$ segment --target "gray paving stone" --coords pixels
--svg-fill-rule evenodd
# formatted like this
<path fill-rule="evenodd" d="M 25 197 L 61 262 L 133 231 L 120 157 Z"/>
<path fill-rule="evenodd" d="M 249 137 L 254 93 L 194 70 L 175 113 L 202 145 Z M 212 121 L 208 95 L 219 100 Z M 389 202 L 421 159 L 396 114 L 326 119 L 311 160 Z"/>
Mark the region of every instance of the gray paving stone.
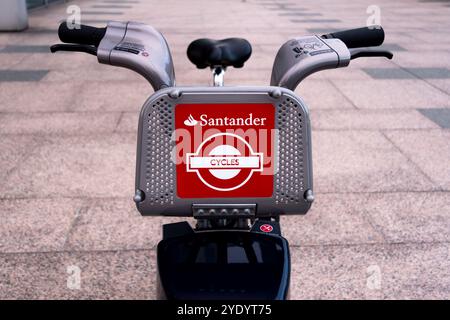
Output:
<path fill-rule="evenodd" d="M 405 69 L 412 73 L 421 78 L 426 79 L 450 79 L 450 69 L 444 68 L 409 68 Z"/>
<path fill-rule="evenodd" d="M 156 279 L 155 252 L 150 250 L 137 250 L 135 251 L 80 252 L 43 253 L 23 254 L 0 254 L 0 298 L 5 299 L 156 299 Z M 74 284 L 74 268 L 79 270 L 80 281 L 79 290 Z"/>
<path fill-rule="evenodd" d="M 81 207 L 81 203 L 79 200 L 67 199 L 62 200 L 44 199 L 21 199 L 19 200 L 0 200 L 0 219 L 2 222 L 0 225 L 0 253 L 59 251 L 63 250 L 66 241 L 67 235 L 77 214 Z"/>
<path fill-rule="evenodd" d="M 384 43 L 383 45 L 379 47 L 379 49 L 383 49 L 385 50 L 397 52 L 398 51 L 405 51 L 407 50 L 403 47 L 395 43 Z"/>
<path fill-rule="evenodd" d="M 89 69 L 69 67 L 65 69 L 56 69 L 51 71 L 42 81 L 56 83 L 69 83 L 87 85 L 90 83 L 103 82 L 105 85 L 105 81 L 110 81 L 114 82 L 119 81 L 123 83 L 132 83 L 138 81 L 142 81 L 146 83 L 143 77 L 133 71 L 123 68 L 111 67 L 113 66 L 98 64 L 94 59 L 89 64 Z M 130 88 L 133 84 L 129 84 Z M 84 56 L 85 59 L 88 56 Z"/>
<path fill-rule="evenodd" d="M 336 32 L 342 30 L 335 28 L 307 28 L 306 31 L 311 34 L 324 34 Z"/>
<path fill-rule="evenodd" d="M 43 78 L 48 74 L 49 70 L 0 70 L 0 82 L 11 82 L 15 81 L 26 82 L 32 82 L 39 81 Z"/>
<path fill-rule="evenodd" d="M 364 73 L 365 72 L 373 78 L 376 79 L 412 79 L 416 78 L 410 73 L 402 69 L 398 68 L 385 68 L 383 69 L 379 68 L 373 69 L 363 68 Z"/>
<path fill-rule="evenodd" d="M 9 134 L 36 134 L 43 135 L 56 134 L 79 135 L 87 135 L 97 133 L 112 133 L 116 127 L 120 118 L 120 113 L 66 113 L 43 112 L 39 113 L 14 113 L 0 114 L 0 133 Z"/>
<path fill-rule="evenodd" d="M 450 109 L 443 109 L 438 108 L 434 109 L 419 109 L 419 112 L 434 122 L 442 128 L 450 129 Z"/>
<path fill-rule="evenodd" d="M 297 3 L 293 2 L 278 1 L 268 0 L 260 0 L 261 4 L 266 5 L 284 6 L 296 5 L 295 4 Z"/>
<path fill-rule="evenodd" d="M 448 95 L 424 82 L 419 80 L 405 80 L 401 79 L 389 80 L 381 80 L 361 81 L 340 79 L 336 80 L 332 79 L 332 83 L 357 107 L 363 109 L 408 109 L 431 108 L 439 106 L 444 106 L 448 105 Z"/>
<path fill-rule="evenodd" d="M 379 68 L 375 69 L 364 68 L 362 69 L 372 77 L 376 79 L 413 79 L 417 77 L 424 79 L 446 79 L 450 78 L 450 70 L 446 68 L 418 68 L 386 69 Z"/>
<path fill-rule="evenodd" d="M 43 45 L 9 45 L 4 47 L 4 48 L 0 50 L 0 53 L 50 53 L 50 49 L 48 45 L 47 46 Z"/>
<path fill-rule="evenodd" d="M 25 32 L 23 33 L 38 34 L 57 34 L 57 29 L 43 28 L 36 28 L 32 26 L 29 27 L 29 28 L 22 32 Z"/>
<path fill-rule="evenodd" d="M 33 70 L 37 68 L 50 70 L 47 76 L 41 81 L 48 81 L 54 78 L 54 73 L 73 73 L 77 71 L 79 72 L 87 66 L 91 66 L 90 71 L 97 71 L 99 66 L 100 66 L 94 57 L 91 55 L 79 53 L 67 52 L 58 52 L 53 54 L 47 51 L 47 54 L 43 53 L 31 53 L 26 55 L 26 57 L 19 62 L 16 67 L 20 67 L 22 69 Z M 72 83 L 76 82 L 76 77 L 66 80 Z M 16 54 L 3 54 L 2 57 L 16 56 Z M 59 40 L 55 40 L 53 43 L 61 42 Z M 49 45 L 45 45 L 48 49 Z"/>
<path fill-rule="evenodd" d="M 100 2 L 109 3 L 131 3 L 136 4 L 140 3 L 140 1 L 132 0 L 103 0 Z"/>
<path fill-rule="evenodd" d="M 387 132 L 386 135 L 415 163 L 433 180 L 436 185 L 445 190 L 450 190 L 450 175 L 448 167 L 450 156 L 450 131 L 437 129 L 428 131 L 415 131 L 399 132 L 395 131 Z"/>
<path fill-rule="evenodd" d="M 413 36 L 418 43 L 428 45 L 428 50 L 432 50 L 432 47 L 433 49 L 435 43 L 439 44 L 440 43 L 448 43 L 448 38 L 447 40 L 446 35 L 439 32 L 437 32 L 437 28 L 432 29 L 434 30 L 429 30 L 429 32 L 423 32 L 418 31 L 413 33 Z"/>
<path fill-rule="evenodd" d="M 301 7 L 297 7 L 297 3 L 283 3 L 277 2 L 279 3 L 264 3 L 260 5 L 263 5 L 265 9 L 270 10 L 278 10 L 276 9 L 283 10 L 308 10 L 305 8 Z"/>
<path fill-rule="evenodd" d="M 335 19 L 291 19 L 290 21 L 294 23 L 337 23 L 341 22 L 341 20 Z"/>
<path fill-rule="evenodd" d="M 108 5 L 94 5 L 90 6 L 93 8 L 104 9 L 130 9 L 134 7 L 130 5 L 116 5 L 110 4 Z"/>
<path fill-rule="evenodd" d="M 33 149 L 40 145 L 42 143 L 42 139 L 32 136 L 13 136 L 15 135 L 6 136 L 2 135 L 0 141 L 0 180 L 3 184 L 7 177 L 10 172 L 19 166 L 23 160 L 25 160 L 27 155 L 33 151 Z M 2 196 L 1 192 L 0 196 Z"/>
<path fill-rule="evenodd" d="M 134 189 L 135 156 L 136 148 L 136 136 L 132 134 L 108 134 L 102 135 L 71 137 L 48 137 L 46 142 L 34 150 L 30 157 L 20 163 L 17 167 L 0 186 L 0 194 L 6 198 L 29 197 L 73 197 L 77 198 L 88 197 L 101 197 L 105 198 L 120 197 L 129 197 L 133 195 Z"/>
<path fill-rule="evenodd" d="M 406 110 L 402 109 L 398 110 L 353 110 L 337 108 L 334 110 L 321 110 L 311 109 L 311 121 L 313 130 L 377 130 L 382 129 L 387 130 L 410 129 L 434 129 L 439 127 L 430 120 L 424 118 L 420 113 L 415 110 Z"/>
<path fill-rule="evenodd" d="M 291 248 L 292 259 L 291 282 L 291 299 L 372 299 L 376 298 L 399 299 L 415 299 L 419 298 L 440 299 L 448 299 L 449 295 L 448 279 L 449 279 L 448 247 L 444 244 L 413 244 L 409 245 L 363 245 L 355 246 L 295 247 Z M 96 299 L 154 299 L 156 294 L 156 277 L 155 252 L 148 250 L 130 250 L 126 251 L 14 254 L 0 254 L 1 266 L 0 296 L 5 299 L 65 299 L 69 298 Z M 67 285 L 69 278 L 68 267 L 78 267 L 80 271 L 80 290 L 69 289 Z M 435 261 L 444 261 L 436 266 Z M 435 270 L 432 272 L 423 272 L 423 270 Z M 376 279 L 380 279 L 379 286 Z"/>
<path fill-rule="evenodd" d="M 196 225 L 193 219 L 170 217 L 157 217 L 141 216 L 137 210 L 131 196 L 123 199 L 109 199 L 101 200 L 95 199 L 85 201 L 84 208 L 77 217 L 76 223 L 74 223 L 64 249 L 78 251 L 116 250 L 118 249 L 123 250 L 140 249 L 144 248 L 149 249 L 155 248 L 158 243 L 162 238 L 162 224 L 189 220 L 192 225 Z"/>
<path fill-rule="evenodd" d="M 123 12 L 119 12 L 105 11 L 91 11 L 83 10 L 82 13 L 84 15 L 113 15 L 111 16 L 123 15 Z"/>
<path fill-rule="evenodd" d="M 347 245 L 359 243 L 423 243 L 448 242 L 450 238 L 449 230 L 450 226 L 450 193 L 442 192 L 434 192 L 422 193 L 413 192 L 409 193 L 374 193 L 352 194 L 317 194 L 315 202 L 309 212 L 304 216 L 283 216 L 281 220 L 282 232 L 292 245 Z"/>
<path fill-rule="evenodd" d="M 2 54 L 1 56 L 2 62 L 1 60 L 1 65 L 3 69 L 14 69 L 14 67 L 21 63 L 24 59 L 30 56 L 30 54 L 28 53 L 18 53 L 14 54 Z"/>
<path fill-rule="evenodd" d="M 382 194 L 369 194 L 362 197 L 351 197 L 352 204 L 359 212 L 363 212 L 366 217 L 374 228 L 383 234 L 386 242 L 393 243 L 402 243 L 413 242 L 418 243 L 427 242 L 431 243 L 442 242 L 448 243 L 450 236 L 449 229 L 450 231 L 450 193 L 446 192 L 432 192 L 428 193 L 404 193 Z"/>
<path fill-rule="evenodd" d="M 9 113 L 18 112 L 63 111 L 66 111 L 71 104 L 77 99 L 80 86 L 78 84 L 69 82 L 67 83 L 44 83 L 44 80 L 36 83 L 24 82 L 0 82 L 0 96 L 2 97 L 2 101 L 0 104 L 0 111 Z"/>
<path fill-rule="evenodd" d="M 380 65 L 386 68 L 386 62 L 389 66 L 388 60 L 384 60 L 380 61 L 381 59 L 377 61 L 373 61 L 370 63 L 358 61 L 353 65 L 351 65 L 346 68 L 341 68 L 329 69 L 322 72 L 317 72 L 313 74 L 301 82 L 299 86 L 306 84 L 313 80 L 319 79 L 328 81 L 333 80 L 337 81 L 346 80 L 358 80 L 359 83 L 363 83 L 369 81 L 374 81 L 371 77 L 360 68 L 367 65 L 371 67 Z M 331 82 L 333 86 L 334 82 Z M 316 99 L 320 99 L 317 96 Z"/>
<path fill-rule="evenodd" d="M 445 79 L 430 79 L 426 81 L 428 82 L 436 88 L 437 88 L 450 95 L 450 81 L 449 81 Z M 446 106 L 444 105 L 443 105 L 444 107 Z"/>
<path fill-rule="evenodd" d="M 292 299 L 448 299 L 450 295 L 450 263 L 448 247 L 447 243 L 432 243 L 428 244 L 401 244 L 379 245 L 339 246 L 316 246 L 291 248 L 292 276 L 290 291 Z"/>
<path fill-rule="evenodd" d="M 355 108 L 349 100 L 334 86 L 329 81 L 325 81 L 317 79 L 311 79 L 300 84 L 296 91 L 297 94 L 304 99 L 305 102 L 311 110 L 333 109 L 337 109 L 341 110 L 346 109 L 353 109 Z"/>
<path fill-rule="evenodd" d="M 312 135 L 313 139 L 314 178 L 315 192 L 335 193 L 374 192 L 407 191 L 430 191 L 438 188 L 420 170 L 417 166 L 406 157 L 387 139 L 381 133 L 372 131 L 314 131 Z"/>
<path fill-rule="evenodd" d="M 120 132 L 137 133 L 139 118 L 139 114 L 136 112 L 124 112 L 121 117 L 119 122 L 116 128 L 116 132 Z"/>
<path fill-rule="evenodd" d="M 382 233 L 372 227 L 371 222 L 365 215 L 365 206 L 361 206 L 361 199 L 367 199 L 369 195 L 327 194 L 318 193 L 316 193 L 315 201 L 307 214 L 302 216 L 296 215 L 287 215 L 281 217 L 281 222 L 282 234 L 289 242 L 291 246 L 313 246 L 336 245 L 367 243 L 383 243 L 385 240 Z"/>
<path fill-rule="evenodd" d="M 311 12 L 307 12 L 298 11 L 294 12 L 286 12 L 278 13 L 279 16 L 314 16 L 322 16 L 322 14 L 321 13 Z"/>
<path fill-rule="evenodd" d="M 99 81 L 93 81 L 83 84 L 79 93 L 69 109 L 75 111 L 85 111 L 108 112 L 115 111 L 134 112 L 139 113 L 146 99 L 153 93 L 153 89 L 151 87 L 144 79 L 138 82 L 132 82 L 110 81 L 106 83 Z M 112 91 L 116 94 L 111 94 Z"/>
<path fill-rule="evenodd" d="M 438 47 L 434 50 L 430 51 L 423 45 L 414 44 L 407 47 L 409 51 L 401 52 L 394 52 L 394 57 L 392 61 L 399 66 L 403 68 L 415 70 L 412 68 L 442 68 L 446 69 L 450 68 L 450 56 L 442 55 L 442 52 L 445 52 L 446 48 Z M 426 65 L 423 61 L 423 55 L 426 54 Z"/>

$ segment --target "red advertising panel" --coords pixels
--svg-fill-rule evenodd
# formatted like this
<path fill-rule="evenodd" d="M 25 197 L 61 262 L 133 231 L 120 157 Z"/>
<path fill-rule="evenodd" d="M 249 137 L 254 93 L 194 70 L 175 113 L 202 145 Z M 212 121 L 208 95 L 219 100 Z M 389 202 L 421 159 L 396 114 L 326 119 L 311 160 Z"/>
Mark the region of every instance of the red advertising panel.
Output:
<path fill-rule="evenodd" d="M 273 178 L 275 163 L 275 143 L 276 139 L 275 120 L 275 107 L 271 104 L 180 104 L 175 107 L 175 132 L 176 146 L 175 155 L 177 179 L 177 195 L 181 198 L 269 197 L 273 194 Z"/>

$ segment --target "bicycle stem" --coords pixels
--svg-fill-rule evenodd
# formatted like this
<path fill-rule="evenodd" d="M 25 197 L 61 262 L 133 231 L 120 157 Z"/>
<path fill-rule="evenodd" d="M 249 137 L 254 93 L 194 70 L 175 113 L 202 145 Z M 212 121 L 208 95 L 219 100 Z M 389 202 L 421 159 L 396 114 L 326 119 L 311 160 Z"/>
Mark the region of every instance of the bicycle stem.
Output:
<path fill-rule="evenodd" d="M 225 67 L 221 66 L 216 66 L 211 68 L 213 75 L 213 85 L 216 87 L 220 87 L 224 86 L 224 76 L 226 69 Z"/>

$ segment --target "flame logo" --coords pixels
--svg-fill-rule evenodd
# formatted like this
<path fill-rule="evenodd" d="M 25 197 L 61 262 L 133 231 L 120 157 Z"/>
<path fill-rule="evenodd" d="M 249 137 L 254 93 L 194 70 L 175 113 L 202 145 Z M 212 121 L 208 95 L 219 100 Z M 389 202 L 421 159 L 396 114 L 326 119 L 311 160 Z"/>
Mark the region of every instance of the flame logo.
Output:
<path fill-rule="evenodd" d="M 192 115 L 190 114 L 188 118 L 184 121 L 184 124 L 187 126 L 195 126 L 198 122 L 198 121 L 194 119 Z"/>

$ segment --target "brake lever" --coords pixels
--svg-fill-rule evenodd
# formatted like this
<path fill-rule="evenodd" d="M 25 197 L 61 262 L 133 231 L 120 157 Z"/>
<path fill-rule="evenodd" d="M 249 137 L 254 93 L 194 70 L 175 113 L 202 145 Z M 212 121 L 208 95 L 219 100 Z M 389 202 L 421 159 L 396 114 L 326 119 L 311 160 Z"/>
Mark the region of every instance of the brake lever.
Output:
<path fill-rule="evenodd" d="M 351 60 L 362 57 L 385 57 L 389 59 L 393 59 L 393 53 L 389 51 L 383 50 L 377 50 L 365 48 L 351 48 L 353 49 L 349 49 L 351 57 Z"/>
<path fill-rule="evenodd" d="M 97 48 L 94 46 L 89 45 L 71 44 L 55 44 L 50 47 L 50 52 L 54 53 L 58 51 L 82 52 L 97 56 Z"/>

